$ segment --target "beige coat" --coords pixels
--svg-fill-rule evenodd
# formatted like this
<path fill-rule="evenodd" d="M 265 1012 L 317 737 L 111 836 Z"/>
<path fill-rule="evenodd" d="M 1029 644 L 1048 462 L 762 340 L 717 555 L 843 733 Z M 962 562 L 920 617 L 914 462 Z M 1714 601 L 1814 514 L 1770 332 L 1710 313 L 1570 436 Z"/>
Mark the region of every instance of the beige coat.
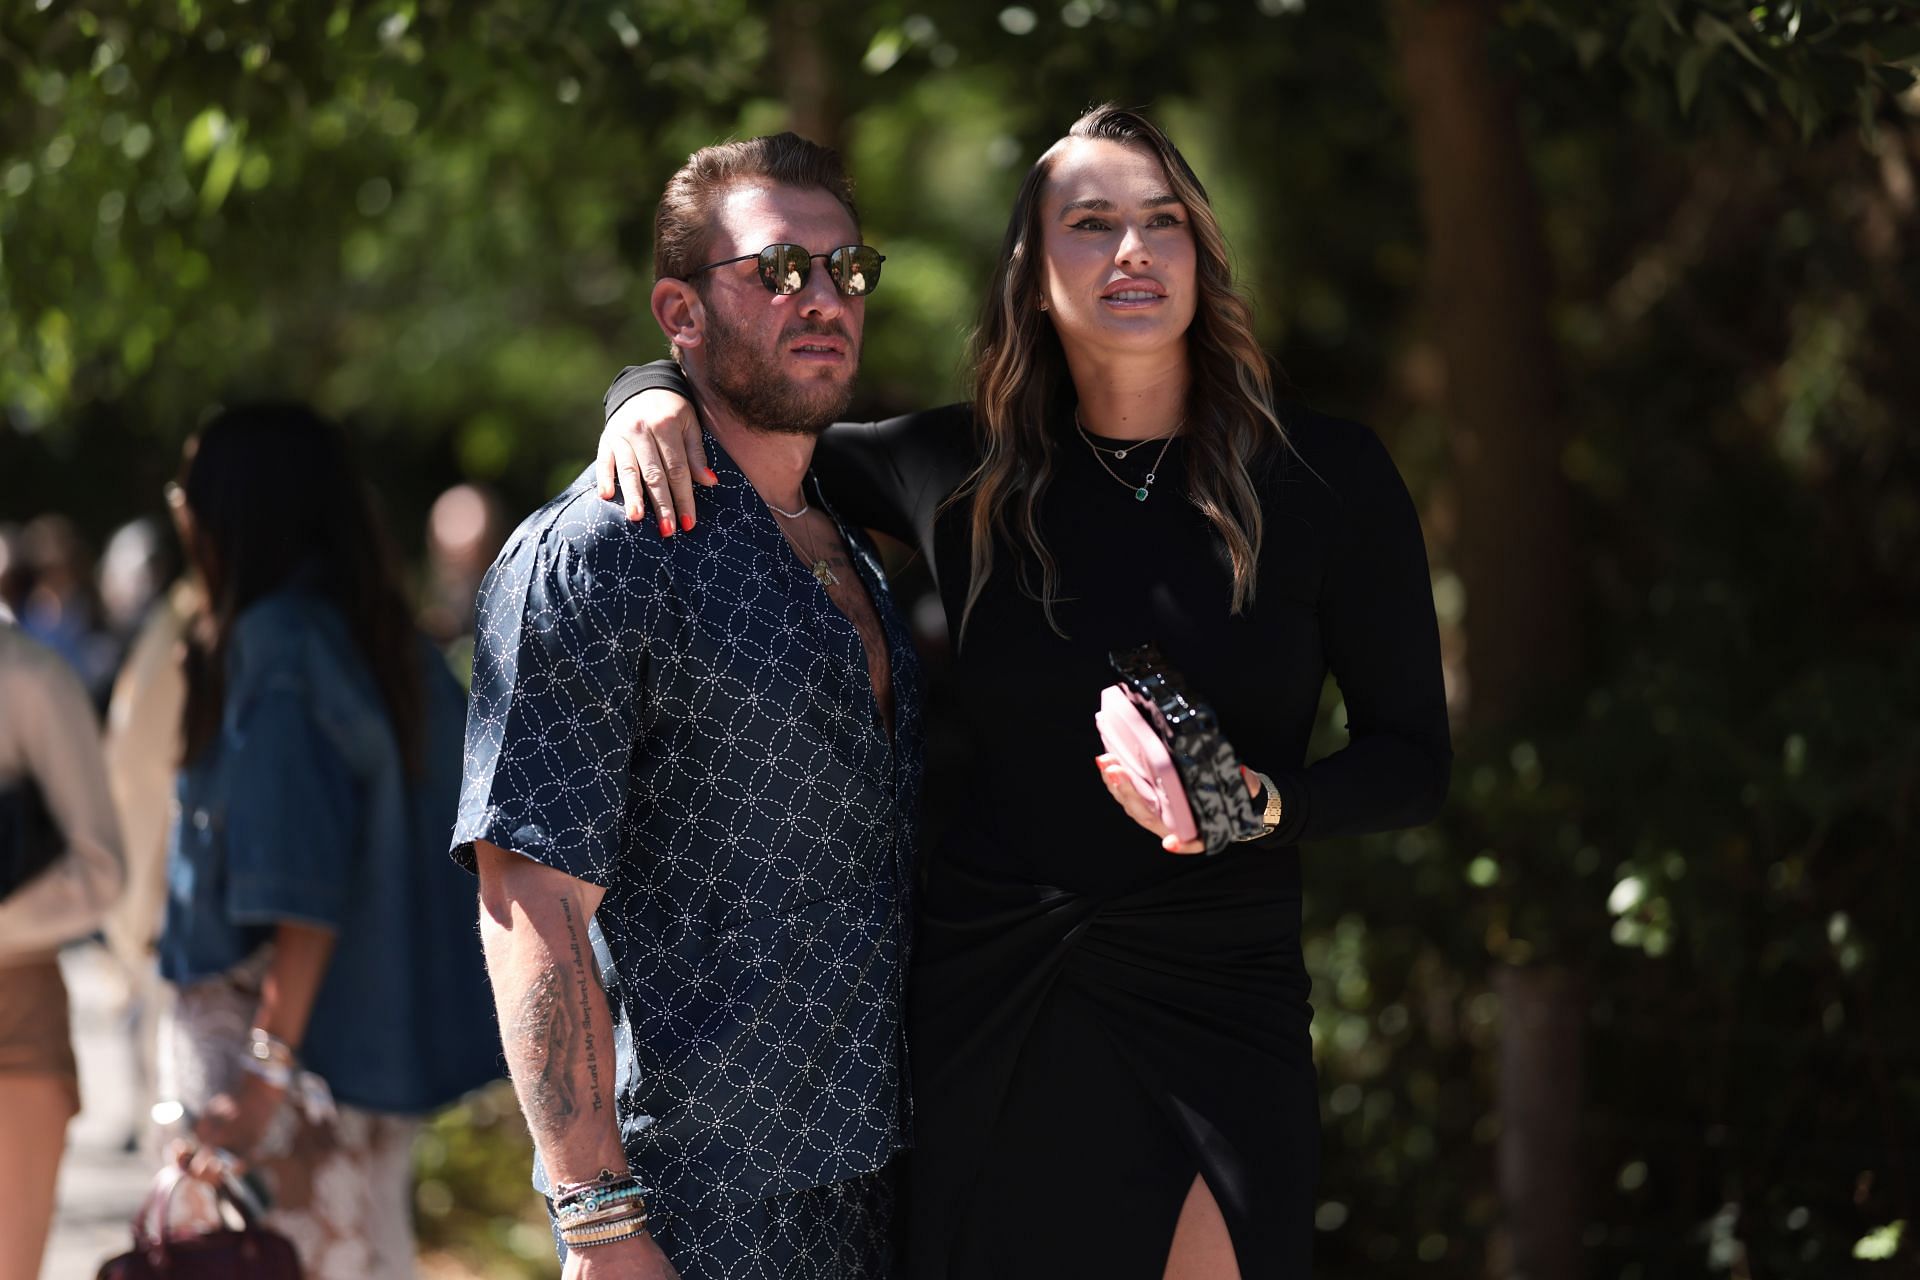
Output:
<path fill-rule="evenodd" d="M 125 872 L 118 823 L 107 781 L 98 721 L 79 679 L 58 655 L 26 635 L 0 608 L 0 784 L 30 775 L 40 788 L 48 808 L 67 841 L 67 852 L 42 874 L 0 902 L 0 966 L 44 960 L 64 944 L 97 930 L 124 884 Z"/>

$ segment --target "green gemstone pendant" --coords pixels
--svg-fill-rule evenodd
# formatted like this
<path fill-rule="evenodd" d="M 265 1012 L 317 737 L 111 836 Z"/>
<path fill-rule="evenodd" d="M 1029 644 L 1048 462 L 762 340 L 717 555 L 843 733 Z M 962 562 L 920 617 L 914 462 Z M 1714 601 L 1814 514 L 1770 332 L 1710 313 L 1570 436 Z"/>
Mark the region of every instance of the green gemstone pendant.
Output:
<path fill-rule="evenodd" d="M 1145 486 L 1135 489 L 1134 496 L 1136 501 L 1145 502 L 1149 496 L 1149 490 Z"/>

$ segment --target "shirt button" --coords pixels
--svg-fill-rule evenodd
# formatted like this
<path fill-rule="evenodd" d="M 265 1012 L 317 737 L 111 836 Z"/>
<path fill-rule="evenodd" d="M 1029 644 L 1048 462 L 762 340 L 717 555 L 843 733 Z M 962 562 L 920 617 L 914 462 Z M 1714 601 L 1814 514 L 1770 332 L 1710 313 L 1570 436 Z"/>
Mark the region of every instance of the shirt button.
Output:
<path fill-rule="evenodd" d="M 192 821 L 195 828 L 200 831 L 205 831 L 209 828 L 211 820 L 209 811 L 205 808 L 198 808 L 193 812 Z"/>

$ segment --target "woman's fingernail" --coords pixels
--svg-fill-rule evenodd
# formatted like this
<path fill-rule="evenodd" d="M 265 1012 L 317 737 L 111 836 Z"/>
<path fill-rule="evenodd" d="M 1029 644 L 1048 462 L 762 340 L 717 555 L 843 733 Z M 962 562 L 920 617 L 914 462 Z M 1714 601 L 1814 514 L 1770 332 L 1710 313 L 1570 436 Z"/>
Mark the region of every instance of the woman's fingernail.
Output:
<path fill-rule="evenodd" d="M 669 519 L 662 517 L 659 521 L 659 530 L 660 534 L 664 539 L 672 536 L 674 531 L 672 523 Z"/>
<path fill-rule="evenodd" d="M 714 470 L 709 467 L 703 469 L 706 482 L 711 485 L 719 483 L 719 478 Z"/>
<path fill-rule="evenodd" d="M 695 517 L 691 514 L 682 514 L 680 518 L 680 527 L 682 531 L 691 531 L 695 526 Z"/>

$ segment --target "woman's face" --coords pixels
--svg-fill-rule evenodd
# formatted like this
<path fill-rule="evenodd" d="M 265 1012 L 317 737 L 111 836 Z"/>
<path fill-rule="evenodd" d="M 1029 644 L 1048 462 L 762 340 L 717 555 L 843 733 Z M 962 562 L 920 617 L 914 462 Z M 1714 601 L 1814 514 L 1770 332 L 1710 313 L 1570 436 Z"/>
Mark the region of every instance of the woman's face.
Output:
<path fill-rule="evenodd" d="M 1106 140 L 1070 139 L 1060 145 L 1042 197 L 1041 293 L 1068 354 L 1143 354 L 1183 343 L 1197 306 L 1196 250 L 1186 208 L 1176 197 L 1161 165 L 1149 149 Z"/>

